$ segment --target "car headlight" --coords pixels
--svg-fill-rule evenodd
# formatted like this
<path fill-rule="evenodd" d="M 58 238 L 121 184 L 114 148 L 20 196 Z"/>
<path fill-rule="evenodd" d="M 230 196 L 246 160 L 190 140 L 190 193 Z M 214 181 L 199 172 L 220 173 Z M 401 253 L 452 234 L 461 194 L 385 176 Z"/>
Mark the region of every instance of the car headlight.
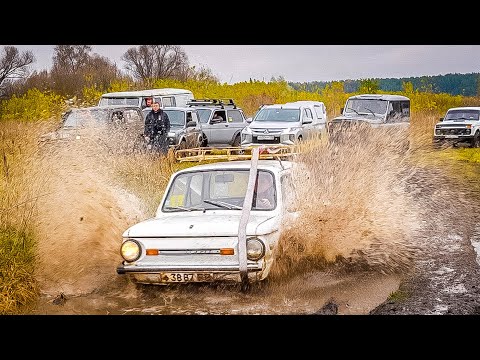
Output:
<path fill-rule="evenodd" d="M 293 127 L 286 129 L 287 134 L 289 132 L 295 132 L 302 129 L 302 127 Z"/>
<path fill-rule="evenodd" d="M 141 254 L 141 249 L 140 245 L 137 241 L 133 240 L 128 240 L 124 242 L 123 243 L 121 247 L 121 256 L 128 262 L 134 262 L 134 261 L 138 260 Z"/>
<path fill-rule="evenodd" d="M 257 261 L 261 259 L 265 254 L 265 247 L 264 243 L 260 240 L 256 238 L 249 238 L 251 239 L 247 239 L 247 258 L 248 260 Z"/>

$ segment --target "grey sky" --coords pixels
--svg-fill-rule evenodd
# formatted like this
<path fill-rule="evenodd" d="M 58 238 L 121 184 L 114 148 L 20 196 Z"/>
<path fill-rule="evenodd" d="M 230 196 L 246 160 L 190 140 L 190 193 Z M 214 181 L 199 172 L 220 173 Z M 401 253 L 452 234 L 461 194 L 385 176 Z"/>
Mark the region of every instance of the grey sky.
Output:
<path fill-rule="evenodd" d="M 480 72 L 480 45 L 181 45 L 187 53 L 191 65 L 209 67 L 221 82 L 234 83 L 251 79 L 270 81 L 272 76 L 282 76 L 288 81 L 302 82 L 311 81 L 324 81 L 371 78 L 394 78 L 429 75 L 438 75 L 450 73 L 465 73 Z M 54 45 L 14 45 L 20 50 L 32 50 L 36 58 L 35 69 L 50 69 L 51 65 Z M 119 59 L 127 49 L 137 45 L 93 45 L 93 52 L 109 58 L 123 69 L 124 62 Z"/>

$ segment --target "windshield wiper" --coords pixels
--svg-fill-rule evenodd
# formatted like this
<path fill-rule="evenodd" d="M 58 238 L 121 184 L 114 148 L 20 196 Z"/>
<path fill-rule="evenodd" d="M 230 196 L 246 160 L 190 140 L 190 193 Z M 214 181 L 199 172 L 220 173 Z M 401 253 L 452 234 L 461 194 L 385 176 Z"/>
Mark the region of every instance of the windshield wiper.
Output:
<path fill-rule="evenodd" d="M 375 113 L 370 109 L 365 107 L 365 110 L 367 110 L 371 112 L 374 117 L 375 115 Z"/>
<path fill-rule="evenodd" d="M 205 209 L 200 207 L 192 207 L 174 206 L 167 206 L 169 207 L 165 207 L 165 209 L 172 210 L 192 211 L 197 210 L 201 211 L 205 211 Z"/>
<path fill-rule="evenodd" d="M 206 200 L 202 200 L 206 203 L 214 205 L 222 208 L 233 209 L 241 210 L 242 208 L 242 207 L 235 205 L 219 201 Z"/>
<path fill-rule="evenodd" d="M 347 108 L 347 110 L 352 110 L 358 115 L 360 115 L 360 113 L 356 110 L 352 108 Z"/>

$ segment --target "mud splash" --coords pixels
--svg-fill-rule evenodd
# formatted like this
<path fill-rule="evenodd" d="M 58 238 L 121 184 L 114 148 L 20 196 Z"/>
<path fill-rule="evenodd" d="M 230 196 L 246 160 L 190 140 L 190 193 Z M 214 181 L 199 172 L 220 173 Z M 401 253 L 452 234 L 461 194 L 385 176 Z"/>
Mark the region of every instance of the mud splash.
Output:
<path fill-rule="evenodd" d="M 144 206 L 138 198 L 118 186 L 113 179 L 112 158 L 104 143 L 92 133 L 82 137 L 81 141 L 61 141 L 45 144 L 41 158 L 36 162 L 36 166 L 44 170 L 45 195 L 39 199 L 37 216 L 38 246 L 37 277 L 43 294 L 58 294 L 75 295 L 88 293 L 118 280 L 115 268 L 121 260 L 119 253 L 122 232 L 130 225 L 147 217 Z"/>
<path fill-rule="evenodd" d="M 415 256 L 415 245 L 412 239 L 419 226 L 418 208 L 407 186 L 407 182 L 415 172 L 415 168 L 409 160 L 408 140 L 409 136 L 408 129 L 375 129 L 360 126 L 356 131 L 345 133 L 341 141 L 318 141 L 312 144 L 305 144 L 302 153 L 297 158 L 299 165 L 294 168 L 293 175 L 292 208 L 302 215 L 285 227 L 280 241 L 279 260 L 273 270 L 274 276 L 283 277 L 290 273 L 335 267 L 336 271 L 343 270 L 367 270 L 388 273 L 404 272 L 410 267 Z"/>

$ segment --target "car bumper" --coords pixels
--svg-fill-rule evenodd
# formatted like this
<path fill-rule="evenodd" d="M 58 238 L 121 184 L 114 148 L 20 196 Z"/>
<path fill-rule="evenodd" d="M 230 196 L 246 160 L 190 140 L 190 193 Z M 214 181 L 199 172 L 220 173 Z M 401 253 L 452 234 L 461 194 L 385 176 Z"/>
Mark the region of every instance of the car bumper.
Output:
<path fill-rule="evenodd" d="M 128 265 L 122 264 L 116 268 L 117 274 L 126 274 L 136 282 L 148 284 L 169 284 L 178 282 L 165 280 L 165 274 L 177 274 L 196 275 L 191 280 L 181 281 L 182 283 L 199 282 L 215 282 L 219 281 L 232 282 L 241 282 L 241 278 L 240 271 L 238 266 L 202 266 L 201 268 L 197 266 L 164 266 L 160 267 Z M 247 273 L 250 281 L 261 281 L 264 277 L 264 270 L 261 263 L 247 264 Z"/>

